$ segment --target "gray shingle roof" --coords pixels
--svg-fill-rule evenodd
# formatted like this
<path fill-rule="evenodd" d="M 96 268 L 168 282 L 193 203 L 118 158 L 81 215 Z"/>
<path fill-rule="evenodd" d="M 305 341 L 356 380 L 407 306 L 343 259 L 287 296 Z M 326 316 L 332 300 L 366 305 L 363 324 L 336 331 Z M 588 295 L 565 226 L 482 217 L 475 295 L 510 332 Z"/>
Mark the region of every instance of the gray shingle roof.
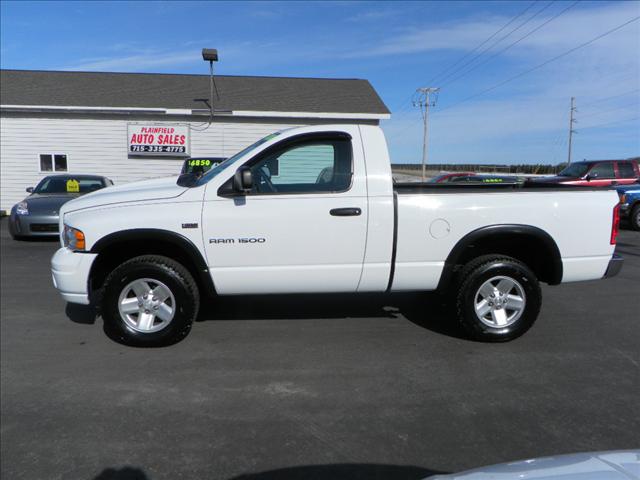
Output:
<path fill-rule="evenodd" d="M 118 73 L 11 70 L 0 70 L 0 105 L 11 105 L 160 108 L 193 109 L 207 108 L 202 102 L 195 102 L 194 98 L 209 98 L 209 75 Z M 241 76 L 215 76 L 219 98 L 214 100 L 215 110 L 338 113 L 386 114 L 390 112 L 367 80 Z"/>

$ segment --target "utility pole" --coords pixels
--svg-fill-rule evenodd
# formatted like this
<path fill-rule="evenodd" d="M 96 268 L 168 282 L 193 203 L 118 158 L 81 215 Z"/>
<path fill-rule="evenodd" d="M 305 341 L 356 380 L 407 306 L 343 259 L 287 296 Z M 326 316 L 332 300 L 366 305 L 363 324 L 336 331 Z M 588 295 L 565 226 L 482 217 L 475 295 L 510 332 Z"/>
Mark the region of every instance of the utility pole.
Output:
<path fill-rule="evenodd" d="M 568 164 L 572 163 L 571 162 L 572 148 L 572 137 L 574 133 L 578 133 L 573 129 L 573 125 L 577 122 L 574 118 L 574 113 L 578 110 L 575 106 L 575 97 L 571 97 L 570 117 L 569 124 L 568 150 Z"/>
<path fill-rule="evenodd" d="M 427 151 L 428 141 L 428 119 L 429 107 L 435 106 L 439 89 L 434 87 L 423 87 L 417 89 L 414 95 L 413 105 L 420 108 L 423 119 L 423 138 L 422 161 L 422 182 L 425 182 L 426 178 L 426 166 L 428 150 Z"/>

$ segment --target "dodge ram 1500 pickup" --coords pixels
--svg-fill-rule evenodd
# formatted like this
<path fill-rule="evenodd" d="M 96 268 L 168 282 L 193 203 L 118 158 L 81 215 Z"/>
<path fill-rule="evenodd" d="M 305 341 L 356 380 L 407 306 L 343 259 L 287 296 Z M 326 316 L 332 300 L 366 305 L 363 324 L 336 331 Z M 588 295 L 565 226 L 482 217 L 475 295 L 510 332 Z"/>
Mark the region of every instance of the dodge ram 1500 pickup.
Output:
<path fill-rule="evenodd" d="M 488 341 L 512 340 L 527 331 L 537 318 L 541 305 L 540 281 L 550 284 L 597 279 L 617 274 L 623 262 L 614 252 L 619 219 L 618 196 L 614 190 L 555 185 L 394 183 L 385 138 L 380 127 L 359 125 L 322 125 L 283 130 L 262 139 L 202 175 L 156 179 L 105 189 L 65 203 L 60 213 L 61 248 L 52 257 L 53 282 L 67 302 L 99 305 L 106 326 L 124 342 L 139 345 L 161 345 L 175 342 L 186 336 L 198 314 L 201 295 L 279 294 L 286 293 L 440 291 L 448 293 L 458 321 L 473 339 Z"/>

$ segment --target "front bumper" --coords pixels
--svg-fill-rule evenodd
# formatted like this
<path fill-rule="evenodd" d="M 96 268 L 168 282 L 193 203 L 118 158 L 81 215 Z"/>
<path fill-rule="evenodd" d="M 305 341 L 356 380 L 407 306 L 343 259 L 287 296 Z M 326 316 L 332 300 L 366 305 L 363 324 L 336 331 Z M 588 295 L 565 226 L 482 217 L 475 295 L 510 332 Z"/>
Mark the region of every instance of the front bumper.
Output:
<path fill-rule="evenodd" d="M 623 266 L 624 260 L 620 255 L 614 254 L 609 262 L 608 266 L 603 278 L 610 278 L 617 275 L 621 270 Z"/>
<path fill-rule="evenodd" d="M 59 215 L 18 215 L 14 212 L 12 212 L 9 219 L 9 228 L 12 236 L 21 237 L 55 237 L 59 236 Z"/>
<path fill-rule="evenodd" d="M 63 299 L 70 303 L 89 304 L 88 280 L 92 264 L 97 256 L 97 254 L 75 252 L 65 247 L 56 251 L 51 260 L 52 277 L 54 286 L 58 289 Z"/>

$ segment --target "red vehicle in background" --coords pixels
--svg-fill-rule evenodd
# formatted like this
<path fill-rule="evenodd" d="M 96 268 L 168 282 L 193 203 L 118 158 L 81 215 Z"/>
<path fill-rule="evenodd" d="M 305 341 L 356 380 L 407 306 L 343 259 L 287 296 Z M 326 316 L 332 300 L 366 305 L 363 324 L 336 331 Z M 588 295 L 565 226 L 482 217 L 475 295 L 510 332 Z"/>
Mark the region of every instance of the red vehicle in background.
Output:
<path fill-rule="evenodd" d="M 618 160 L 600 160 L 576 162 L 569 165 L 556 176 L 531 179 L 532 182 L 543 183 L 551 183 L 575 185 L 588 186 L 608 186 L 634 184 L 640 177 L 640 170 L 637 157 L 632 159 Z"/>

